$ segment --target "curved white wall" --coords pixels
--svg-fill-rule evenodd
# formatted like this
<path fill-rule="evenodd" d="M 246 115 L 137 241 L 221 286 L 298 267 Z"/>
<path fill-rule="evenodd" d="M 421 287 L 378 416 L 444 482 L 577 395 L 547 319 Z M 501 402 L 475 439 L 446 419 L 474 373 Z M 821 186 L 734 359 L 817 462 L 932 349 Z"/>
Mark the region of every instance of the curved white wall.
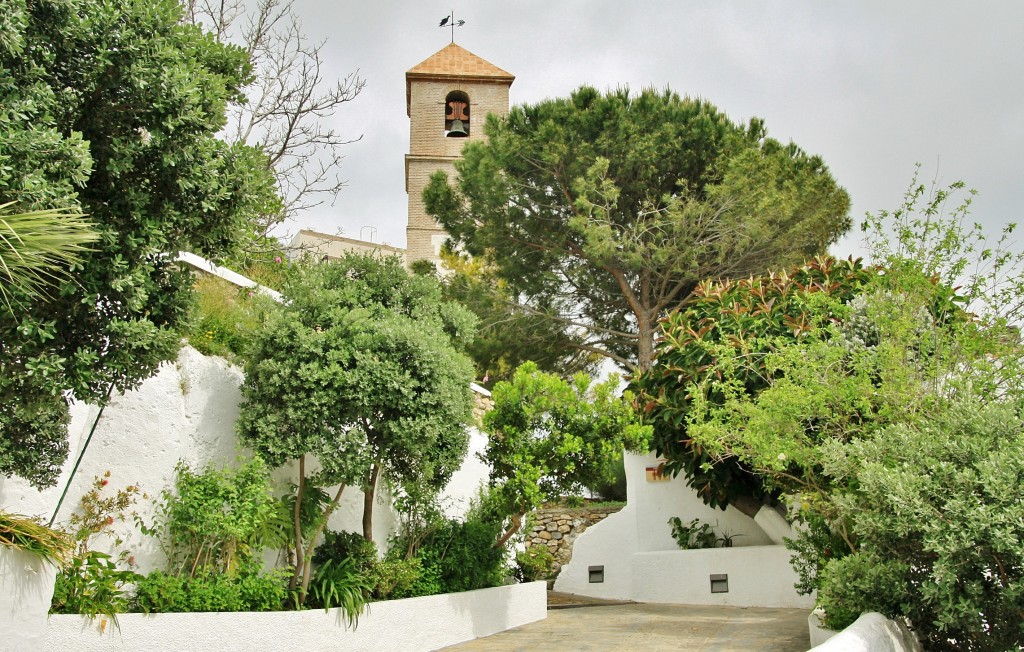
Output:
<path fill-rule="evenodd" d="M 63 524 L 78 507 L 81 496 L 89 489 L 94 477 L 111 470 L 108 492 L 136 483 L 151 498 L 140 499 L 135 509 L 145 522 L 152 521 L 152 500 L 172 485 L 174 468 L 180 458 L 197 469 L 209 464 L 231 464 L 241 452 L 234 427 L 238 414 L 243 376 L 241 370 L 216 357 L 207 357 L 186 345 L 175 363 L 164 365 L 156 375 L 144 382 L 138 390 L 114 397 L 104 412 L 55 522 Z M 56 486 L 41 492 L 17 478 L 0 478 L 0 505 L 11 512 L 38 515 L 49 521 L 76 459 L 82 449 L 98 411 L 96 407 L 77 403 L 72 408 L 72 421 L 69 428 L 70 456 Z M 486 468 L 474 457 L 469 457 L 446 491 L 452 514 L 463 513 L 479 484 L 487 480 Z M 163 566 L 164 558 L 154 538 L 140 535 L 130 519 L 115 526 L 125 542 L 121 547 L 135 556 L 141 573 Z M 333 530 L 361 531 L 362 492 L 347 487 L 341 503 L 329 523 Z M 386 492 L 380 489 L 374 515 L 374 537 L 382 551 L 397 521 Z M 273 477 L 283 485 L 286 480 L 294 481 L 296 472 L 291 464 L 277 471 Z M 482 449 L 483 436 L 472 430 L 471 448 Z M 102 541 L 95 548 L 106 549 Z"/>

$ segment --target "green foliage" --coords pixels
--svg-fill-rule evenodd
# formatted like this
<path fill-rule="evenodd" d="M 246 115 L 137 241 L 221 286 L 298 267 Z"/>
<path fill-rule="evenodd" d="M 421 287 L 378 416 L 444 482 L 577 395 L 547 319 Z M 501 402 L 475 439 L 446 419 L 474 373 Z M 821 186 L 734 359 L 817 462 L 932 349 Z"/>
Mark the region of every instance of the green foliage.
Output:
<path fill-rule="evenodd" d="M 625 503 L 627 499 L 627 482 L 624 463 L 624 458 L 622 454 L 608 461 L 608 469 L 605 475 L 607 479 L 587 486 L 590 490 L 598 495 L 603 502 L 611 504 Z M 592 507 L 600 503 L 590 503 Z"/>
<path fill-rule="evenodd" d="M 440 277 L 445 297 L 469 308 L 479 320 L 477 335 L 467 348 L 467 354 L 473 359 L 477 373 L 483 385 L 489 388 L 498 382 L 510 380 L 516 368 L 531 360 L 543 371 L 566 375 L 594 372 L 601 357 L 580 347 L 586 339 L 582 334 L 566 332 L 562 325 L 541 314 L 535 314 L 516 302 L 508 284 L 496 274 L 494 267 L 486 264 L 482 258 L 473 258 L 442 250 L 445 273 Z M 426 260 L 432 272 L 436 269 Z"/>
<path fill-rule="evenodd" d="M 283 569 L 270 572 L 261 572 L 257 563 L 247 563 L 234 574 L 218 573 L 209 568 L 200 570 L 192 576 L 170 574 L 158 570 L 138 579 L 133 599 L 133 608 L 144 613 L 202 612 L 270 611 L 282 610 L 288 597 L 287 583 L 288 571 Z"/>
<path fill-rule="evenodd" d="M 176 467 L 174 491 L 164 491 L 157 509 L 155 525 L 144 529 L 146 533 L 159 537 L 173 575 L 191 577 L 203 572 L 232 575 L 248 562 L 259 559 L 265 544 L 283 542 L 280 533 L 275 537 L 273 531 L 275 524 L 279 528 L 279 504 L 272 495 L 268 471 L 261 459 L 255 458 L 240 463 L 235 469 L 209 467 L 197 472 L 181 461 Z"/>
<path fill-rule="evenodd" d="M 674 475 L 684 473 L 687 481 L 707 504 L 724 509 L 730 502 L 747 498 L 759 499 L 765 494 L 763 484 L 738 455 L 719 460 L 716 452 L 689 434 L 690 422 L 700 422 L 693 412 L 698 401 L 705 411 L 724 404 L 729 397 L 754 397 L 770 385 L 777 371 L 771 367 L 772 353 L 781 347 L 808 340 L 809 331 L 856 296 L 877 273 L 854 260 L 842 261 L 827 257 L 815 259 L 788 272 L 734 281 L 700 282 L 687 306 L 668 315 L 661 325 L 663 335 L 656 349 L 658 364 L 633 380 L 630 388 L 636 392 L 635 406 L 653 428 L 652 449 L 666 460 L 665 471 Z"/>
<path fill-rule="evenodd" d="M 358 618 L 365 608 L 369 594 L 372 588 L 367 578 L 362 574 L 354 561 L 350 559 L 337 560 L 329 559 L 317 568 L 310 583 L 307 604 L 312 607 L 322 607 L 326 611 L 332 608 L 340 608 L 347 621 L 354 626 L 358 626 Z"/>
<path fill-rule="evenodd" d="M 422 578 L 436 578 L 437 593 L 459 592 L 497 586 L 503 583 L 506 575 L 504 548 L 493 546 L 501 530 L 501 523 L 487 522 L 472 517 L 463 522 L 448 519 L 423 540 L 417 552 L 423 569 Z"/>
<path fill-rule="evenodd" d="M 205 355 L 223 357 L 235 363 L 242 363 L 253 336 L 260 328 L 266 313 L 270 308 L 270 298 L 256 294 L 253 290 L 237 287 L 213 276 L 198 276 L 195 282 L 196 299 L 196 313 L 187 334 L 189 344 Z"/>
<path fill-rule="evenodd" d="M 51 606 L 51 613 L 80 613 L 93 617 L 102 614 L 110 617 L 116 625 L 116 614 L 127 610 L 130 596 L 129 587 L 141 577 L 133 571 L 119 567 L 119 563 L 131 567 L 135 559 L 125 549 L 113 555 L 90 550 L 96 537 L 104 536 L 110 539 L 113 547 L 120 547 L 124 542 L 113 530 L 114 523 L 126 521 L 126 511 L 136 504 L 140 491 L 136 485 L 130 485 L 111 494 L 107 488 L 111 474 L 108 470 L 103 476 L 95 476 L 91 488 L 81 497 L 79 509 L 71 516 L 69 523 L 76 546 L 70 562 L 63 566 L 56 579 Z"/>
<path fill-rule="evenodd" d="M 493 391 L 494 408 L 484 416 L 484 428 L 490 436 L 482 458 L 491 468 L 492 501 L 496 502 L 503 517 L 512 516 L 514 521 L 504 535 L 505 540 L 517 529 L 523 516 L 553 497 L 579 494 L 583 488 L 609 480 L 609 461 L 620 455 L 623 449 L 636 450 L 646 446 L 650 431 L 649 426 L 641 426 L 629 403 L 630 395 L 620 398 L 614 394 L 619 383 L 617 376 L 594 386 L 586 375 L 579 374 L 570 381 L 539 371 L 534 363 L 526 363 L 517 370 L 511 382 L 498 383 Z"/>
<path fill-rule="evenodd" d="M 31 289 L 11 288 L 9 304 L 18 306 L 18 315 L 0 314 L 0 442 L 0 473 L 21 475 L 40 487 L 52 485 L 66 453 L 66 435 L 59 426 L 70 393 L 78 400 L 103 403 L 111 386 L 120 391 L 131 389 L 175 355 L 191 295 L 191 276 L 172 261 L 180 249 L 216 258 L 240 239 L 250 219 L 277 202 L 264 154 L 254 148 L 227 145 L 215 137 L 224 124 L 225 103 L 237 97 L 250 72 L 244 50 L 219 44 L 199 29 L 181 24 L 181 8 L 175 0 L 136 2 L 128 0 L 15 0 L 5 4 L 0 56 L 0 204 L 15 203 L 11 210 L 26 212 L 61 207 L 87 215 L 98 237 L 49 296 L 33 295 Z"/>
<path fill-rule="evenodd" d="M 684 550 L 710 548 L 715 548 L 718 539 L 710 524 L 702 523 L 698 519 L 694 519 L 685 525 L 679 517 L 672 517 L 667 521 L 671 528 L 671 532 L 679 547 Z"/>
<path fill-rule="evenodd" d="M 401 559 L 392 559 L 386 558 L 382 560 L 376 560 L 366 572 L 367 577 L 372 589 L 372 597 L 377 600 L 385 600 L 400 597 L 411 597 L 413 593 L 413 587 L 423 574 L 423 569 L 419 558 Z"/>
<path fill-rule="evenodd" d="M 66 533 L 46 527 L 37 519 L 0 510 L 0 545 L 30 553 L 42 559 L 59 565 L 64 563 L 71 557 L 74 546 L 73 539 Z"/>
<path fill-rule="evenodd" d="M 88 550 L 83 553 L 75 555 L 56 577 L 50 613 L 82 614 L 93 618 L 100 614 L 108 616 L 116 623 L 116 614 L 128 610 L 130 594 L 129 586 L 139 580 L 141 576 L 130 570 L 119 569 L 115 560 L 108 554 Z"/>
<path fill-rule="evenodd" d="M 760 475 L 770 488 L 792 494 L 796 515 L 809 523 L 793 544 L 801 591 L 816 589 L 829 625 L 842 628 L 867 609 L 907 619 L 929 650 L 1008 650 L 1024 645 L 1024 514 L 1018 491 L 1024 476 L 1024 387 L 1021 383 L 1024 348 L 1013 322 L 1020 299 L 1006 288 L 1021 288 L 1021 258 L 998 245 L 991 250 L 975 237 L 980 231 L 963 227 L 967 204 L 950 211 L 943 206 L 950 193 L 939 191 L 921 208 L 922 188 L 913 186 L 903 207 L 891 214 L 893 241 L 881 237 L 889 223 L 871 217 L 872 254 L 880 268 L 849 297 L 825 292 L 808 295 L 807 317 L 798 337 L 773 337 L 765 348 L 745 345 L 746 334 L 736 328 L 720 341 L 688 349 L 711 357 L 709 366 L 688 383 L 674 387 L 666 381 L 656 399 L 672 392 L 691 401 L 677 412 L 689 438 L 709 452 L 709 465 L 734 458 Z M 957 275 L 971 273 L 959 294 L 950 284 Z M 752 376 L 763 384 L 751 391 L 746 382 Z M 965 304 L 981 311 L 976 317 L 963 310 Z"/>
<path fill-rule="evenodd" d="M 830 497 L 837 519 L 847 519 L 858 543 L 856 553 L 827 563 L 820 577 L 819 600 L 830 620 L 841 626 L 847 616 L 869 609 L 907 617 L 932 649 L 1005 650 L 1024 645 L 1024 509 L 1018 493 L 1024 474 L 1024 402 L 989 402 L 983 397 L 960 397 L 955 403 L 916 420 L 892 425 L 845 446 L 829 445 L 832 459 L 825 470 L 839 489 Z"/>
<path fill-rule="evenodd" d="M 532 545 L 516 555 L 516 562 L 525 581 L 536 581 L 549 579 L 553 571 L 555 560 L 554 556 L 549 552 L 546 546 L 540 545 Z"/>
<path fill-rule="evenodd" d="M 475 320 L 465 309 L 443 300 L 436 280 L 408 274 L 398 259 L 351 255 L 329 265 L 299 266 L 283 285 L 288 301 L 268 316 L 266 326 L 258 333 L 248 362 L 238 429 L 242 439 L 274 467 L 296 458 L 300 462 L 299 501 L 308 483 L 314 487 L 339 485 L 339 491 L 316 524 L 321 530 L 346 485 L 358 484 L 371 499 L 364 502 L 364 537 L 372 540 L 372 499 L 379 477 L 396 486 L 415 485 L 421 491 L 441 489 L 461 463 L 469 441 L 464 427 L 472 413 L 471 364 L 459 350 L 471 339 Z M 305 549 L 296 559 L 308 579 L 316 531 L 308 536 L 296 531 L 296 550 Z M 316 458 L 320 469 L 306 479 L 304 469 L 306 455 Z"/>
<path fill-rule="evenodd" d="M 370 463 L 383 465 L 388 476 L 396 480 L 412 478 L 443 486 L 466 450 L 463 428 L 472 405 L 468 385 L 472 375 L 468 362 L 451 344 L 472 336 L 472 321 L 465 311 L 440 300 L 440 289 L 432 279 L 409 276 L 397 260 L 350 256 L 333 264 L 302 269 L 285 285 L 289 303 L 270 316 L 266 327 L 259 335 L 246 372 L 239 432 L 274 467 L 306 453 L 315 455 L 322 467 L 313 483 L 325 486 L 339 482 L 362 482 Z"/>
<path fill-rule="evenodd" d="M 788 266 L 819 253 L 849 227 L 849 196 L 835 182 L 821 159 L 767 137 L 762 121 L 737 124 L 708 102 L 649 89 L 633 95 L 623 88 L 603 94 L 584 86 L 568 97 L 513 108 L 506 117 L 489 116 L 484 129 L 488 140 L 468 144 L 457 166 L 457 188 L 449 187 L 445 173 L 435 174 L 424 193 L 425 205 L 463 250 L 492 264 L 496 275 L 508 283 L 507 295 L 516 299 L 529 314 L 546 316 L 564 332 L 564 340 L 583 350 L 597 352 L 642 371 L 652 364 L 655 325 L 664 312 L 683 303 L 702 278 L 740 278 L 775 266 Z M 582 343 L 576 335 L 582 327 L 588 334 Z"/>
<path fill-rule="evenodd" d="M 323 541 L 315 550 L 313 557 L 313 564 L 322 565 L 332 560 L 338 563 L 347 559 L 352 561 L 357 569 L 364 570 L 369 569 L 377 559 L 377 549 L 375 544 L 357 533 L 344 531 L 340 532 L 325 530 Z"/>

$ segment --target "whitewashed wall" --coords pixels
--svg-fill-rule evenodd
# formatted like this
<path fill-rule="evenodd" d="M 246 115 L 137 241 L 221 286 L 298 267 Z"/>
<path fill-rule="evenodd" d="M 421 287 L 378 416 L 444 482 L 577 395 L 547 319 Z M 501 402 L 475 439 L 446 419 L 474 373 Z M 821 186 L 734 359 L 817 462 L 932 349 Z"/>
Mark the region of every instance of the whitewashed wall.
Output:
<path fill-rule="evenodd" d="M 730 507 L 724 511 L 706 506 L 682 478 L 654 482 L 648 481 L 646 469 L 659 465 L 654 455 L 637 455 L 626 453 L 625 460 L 627 483 L 627 506 L 620 512 L 589 528 L 576 540 L 571 562 L 562 568 L 555 585 L 556 590 L 604 598 L 656 602 L 776 607 L 812 607 L 814 599 L 796 594 L 793 585 L 797 579 L 788 562 L 789 552 L 781 545 L 772 545 L 790 530 L 782 518 L 759 517 L 771 530 L 771 536 L 753 519 Z M 672 537 L 668 519 L 677 515 L 685 524 L 695 518 L 712 525 L 716 534 L 733 536 L 734 548 L 682 551 Z M 711 593 L 709 574 L 728 574 L 729 593 Z M 603 566 L 603 583 L 590 582 L 591 566 Z"/>
<path fill-rule="evenodd" d="M 107 492 L 135 483 L 151 498 L 140 499 L 135 509 L 145 522 L 151 521 L 153 499 L 172 484 L 175 464 L 182 459 L 196 469 L 209 464 L 230 465 L 241 453 L 234 430 L 241 397 L 242 371 L 217 357 L 207 357 L 187 346 L 182 349 L 176 363 L 166 365 L 136 391 L 114 397 L 104 412 L 55 522 L 63 524 L 78 507 L 81 496 L 89 489 L 94 477 L 111 470 Z M 0 504 L 8 511 L 50 518 L 99 410 L 93 406 L 78 404 L 73 407 L 69 433 L 71 453 L 56 487 L 39 492 L 20 479 L 0 477 Z M 480 483 L 486 481 L 486 468 L 471 455 L 449 485 L 446 502 L 451 516 L 463 513 Z M 165 560 L 153 538 L 141 535 L 130 520 L 116 526 L 125 541 L 123 548 L 135 556 L 141 573 L 162 566 Z M 361 531 L 362 492 L 348 487 L 329 525 L 334 530 Z M 382 550 L 397 521 L 386 492 L 378 491 L 378 503 L 374 511 L 374 537 Z M 286 466 L 274 475 L 280 483 L 297 478 L 295 470 Z M 471 429 L 471 450 L 481 450 L 485 440 L 480 433 Z"/>
<path fill-rule="evenodd" d="M 0 652 L 18 652 L 43 649 L 47 631 L 47 616 L 54 588 L 56 566 L 32 554 L 0 545 Z"/>
<path fill-rule="evenodd" d="M 276 652 L 280 650 L 368 652 L 418 652 L 437 649 L 481 637 L 546 618 L 546 586 L 543 581 L 466 592 L 371 603 L 354 630 L 345 626 L 338 609 L 255 613 L 221 613 L 123 614 L 118 615 L 119 629 L 107 624 L 100 633 L 101 618 L 93 621 L 78 615 L 51 615 L 45 647 L 28 648 L 59 652 L 154 650 L 216 650 L 220 652 Z"/>

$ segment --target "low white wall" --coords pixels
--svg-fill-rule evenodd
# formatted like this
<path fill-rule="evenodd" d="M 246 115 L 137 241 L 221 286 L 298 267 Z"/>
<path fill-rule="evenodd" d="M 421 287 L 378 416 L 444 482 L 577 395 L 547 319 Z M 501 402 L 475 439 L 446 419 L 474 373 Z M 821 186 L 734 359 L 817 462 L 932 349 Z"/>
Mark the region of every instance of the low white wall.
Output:
<path fill-rule="evenodd" d="M 224 465 L 233 463 L 242 451 L 234 431 L 241 399 L 242 370 L 217 357 L 207 357 L 186 345 L 175 363 L 164 365 L 156 375 L 144 382 L 138 390 L 114 397 L 104 411 L 78 471 L 73 480 L 55 523 L 59 526 L 79 507 L 81 496 L 90 489 L 95 476 L 111 471 L 106 493 L 136 483 L 151 499 L 141 499 L 133 509 L 146 523 L 152 522 L 153 500 L 172 485 L 175 466 L 181 459 L 197 469 L 209 464 Z M 17 478 L 0 478 L 0 505 L 12 512 L 37 515 L 49 520 L 98 413 L 97 407 L 78 403 L 72 407 L 72 419 L 69 429 L 70 454 L 56 486 L 41 492 Z M 154 538 L 140 535 L 130 518 L 114 527 L 125 544 L 113 551 L 106 541 L 97 541 L 93 547 L 105 552 L 130 551 L 143 573 L 163 567 L 165 560 Z M 444 494 L 450 515 L 463 514 L 469 501 L 488 474 L 486 467 L 471 454 Z M 335 530 L 361 531 L 363 494 L 356 488 L 347 488 L 328 526 Z M 380 486 L 373 518 L 374 538 L 382 551 L 398 520 L 386 491 Z M 274 474 L 280 484 L 297 479 L 294 465 L 287 465 Z M 483 449 L 484 436 L 471 428 L 471 450 Z"/>
<path fill-rule="evenodd" d="M 56 566 L 32 554 L 0 545 L 0 650 L 14 652 L 42 649 L 47 631 L 47 616 L 54 588 Z"/>
<path fill-rule="evenodd" d="M 99 622 L 75 615 L 50 616 L 45 649 L 50 651 L 207 650 L 248 652 L 290 650 L 310 652 L 345 650 L 349 652 L 418 652 L 432 650 L 492 634 L 546 618 L 546 587 L 543 581 L 460 593 L 372 603 L 355 630 L 344 627 L 339 610 L 259 613 L 123 614 L 118 616 L 119 629 L 108 625 L 103 634 L 99 634 Z"/>
<path fill-rule="evenodd" d="M 882 615 L 874 612 L 863 613 L 852 625 L 817 645 L 815 633 L 828 631 L 821 629 L 816 614 L 809 616 L 809 627 L 811 632 L 812 652 L 921 652 L 922 648 L 920 644 L 905 625 L 886 618 Z"/>
<path fill-rule="evenodd" d="M 793 587 L 797 578 L 789 563 L 790 551 L 774 543 L 792 534 L 791 527 L 771 509 L 756 521 L 732 508 L 721 510 L 708 507 L 681 477 L 651 482 L 646 469 L 659 466 L 655 455 L 638 455 L 626 453 L 625 460 L 627 483 L 627 506 L 618 513 L 589 528 L 575 540 L 571 562 L 563 567 L 555 583 L 556 590 L 602 598 L 666 603 L 811 608 L 814 598 L 799 595 Z M 718 536 L 733 536 L 734 547 L 683 551 L 672 537 L 668 519 L 677 515 L 685 524 L 695 518 L 712 525 Z M 710 574 L 728 574 L 729 593 L 710 593 Z M 590 582 L 590 569 L 593 565 L 603 567 L 603 583 Z"/>
<path fill-rule="evenodd" d="M 725 605 L 747 607 L 811 608 L 814 604 L 813 596 L 800 596 L 794 588 L 798 578 L 789 563 L 791 552 L 782 546 L 762 546 L 687 550 L 640 553 L 633 556 L 630 567 L 633 578 L 632 600 L 643 602 L 712 605 Z M 726 575 L 728 592 L 711 593 L 711 575 Z"/>

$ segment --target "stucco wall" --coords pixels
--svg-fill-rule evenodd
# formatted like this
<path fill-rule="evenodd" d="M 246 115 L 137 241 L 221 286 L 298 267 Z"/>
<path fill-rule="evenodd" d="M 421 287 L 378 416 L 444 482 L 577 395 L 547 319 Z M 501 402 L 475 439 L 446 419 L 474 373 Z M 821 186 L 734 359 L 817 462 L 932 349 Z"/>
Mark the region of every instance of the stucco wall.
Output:
<path fill-rule="evenodd" d="M 34 555 L 0 545 L 0 649 L 4 652 L 19 652 L 42 649 L 47 631 L 47 616 L 53 592 L 56 567 Z"/>
<path fill-rule="evenodd" d="M 135 391 L 114 398 L 104 412 L 83 461 L 74 478 L 56 521 L 63 524 L 78 507 L 81 496 L 89 489 L 94 477 L 110 470 L 108 492 L 135 483 L 151 498 L 140 499 L 135 509 L 144 521 L 151 522 L 153 499 L 172 484 L 175 464 L 181 459 L 198 469 L 207 464 L 230 464 L 242 453 L 234 431 L 241 395 L 242 371 L 219 358 L 204 356 L 190 347 L 183 347 L 176 363 L 167 365 Z M 73 406 L 69 436 L 71 453 L 56 487 L 40 492 L 17 478 L 0 478 L 0 504 L 10 511 L 38 515 L 49 519 L 96 416 L 97 408 L 81 404 Z M 486 480 L 486 468 L 472 456 L 452 480 L 446 501 L 450 515 L 462 514 L 480 483 Z M 141 535 L 129 521 L 115 526 L 126 542 L 120 547 L 135 555 L 141 573 L 163 566 L 164 558 L 155 539 Z M 362 492 L 347 487 L 337 511 L 331 516 L 331 529 L 361 531 Z M 382 551 L 397 521 L 386 492 L 380 489 L 374 515 L 374 537 Z M 288 465 L 274 474 L 280 485 L 296 478 L 296 470 Z M 470 446 L 475 450 L 482 449 L 484 436 L 472 430 Z"/>
<path fill-rule="evenodd" d="M 796 577 L 789 564 L 789 551 L 773 542 L 788 526 L 779 519 L 761 519 L 773 525 L 771 537 L 752 519 L 730 507 L 724 511 L 707 507 L 681 477 L 650 482 L 646 469 L 659 466 L 654 455 L 637 455 L 626 453 L 625 460 L 627 483 L 627 505 L 623 510 L 588 529 L 575 541 L 571 563 L 563 567 L 555 585 L 556 590 L 604 598 L 656 602 L 776 607 L 812 607 L 814 599 L 798 595 L 793 587 Z M 717 535 L 733 536 L 734 548 L 682 551 L 672 537 L 668 519 L 674 515 L 687 522 L 695 518 L 712 525 Z M 711 593 L 709 576 L 713 573 L 729 575 L 729 593 Z M 603 566 L 603 583 L 590 582 L 591 566 Z"/>
<path fill-rule="evenodd" d="M 905 625 L 886 618 L 879 613 L 869 612 L 862 615 L 849 627 L 821 641 L 826 630 L 821 629 L 814 613 L 809 618 L 809 626 L 812 646 L 811 652 L 919 652 L 923 649 L 918 641 Z"/>
<path fill-rule="evenodd" d="M 54 652 L 75 651 L 164 650 L 216 650 L 220 652 L 276 652 L 280 650 L 370 652 L 417 652 L 432 650 L 492 634 L 546 618 L 546 587 L 543 581 L 460 593 L 372 603 L 355 630 L 347 629 L 340 620 L 339 610 L 322 611 L 251 613 L 119 614 L 119 630 L 108 625 L 102 635 L 98 631 L 98 623 L 76 615 L 51 616 L 45 649 Z"/>

